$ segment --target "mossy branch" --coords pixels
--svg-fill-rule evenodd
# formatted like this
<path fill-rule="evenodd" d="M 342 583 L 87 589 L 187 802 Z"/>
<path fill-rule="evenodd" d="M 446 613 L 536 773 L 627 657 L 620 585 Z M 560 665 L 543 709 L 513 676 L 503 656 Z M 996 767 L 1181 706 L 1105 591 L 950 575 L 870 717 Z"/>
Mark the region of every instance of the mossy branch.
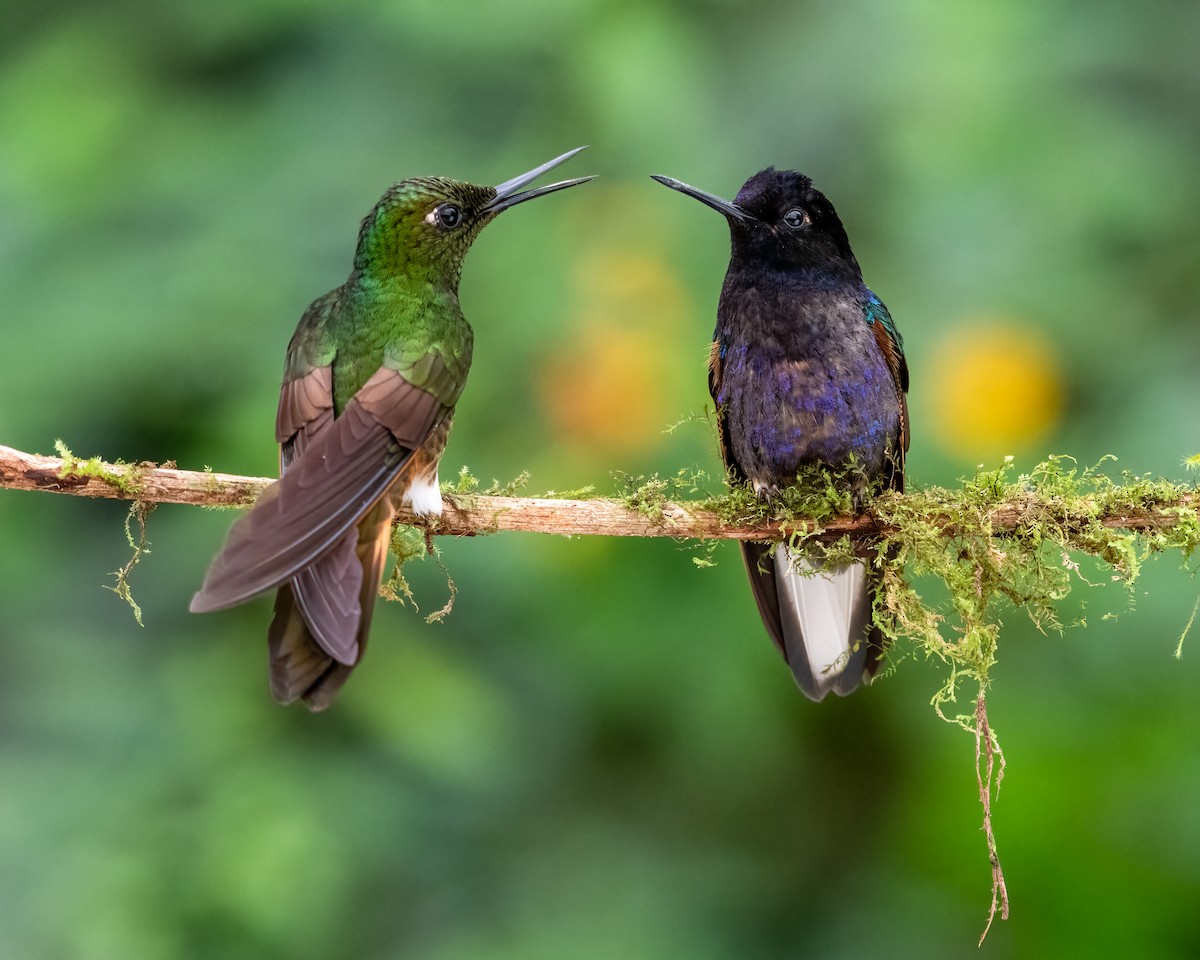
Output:
<path fill-rule="evenodd" d="M 621 498 L 566 499 L 453 493 L 445 495 L 443 516 L 432 533 L 460 537 L 507 530 L 574 536 L 592 535 L 689 539 L 780 539 L 795 535 L 830 542 L 846 537 L 856 541 L 878 541 L 918 522 L 941 537 L 954 538 L 966 533 L 961 494 L 933 488 L 911 497 L 885 495 L 873 510 L 854 515 L 768 517 L 759 503 L 736 497 L 681 502 L 654 495 L 654 480 Z M 218 507 L 247 507 L 272 480 L 206 471 L 191 471 L 145 462 L 134 464 L 78 459 L 60 446 L 61 457 L 31 455 L 0 444 L 0 487 L 99 498 Z M 1142 533 L 1162 533 L 1178 526 L 1200 505 L 1200 495 L 1181 488 L 1135 490 L 1126 498 L 1048 496 L 1038 492 L 1012 493 L 991 503 L 970 525 L 984 518 L 993 534 L 1010 534 L 1047 521 L 1065 530 L 1099 527 Z M 398 522 L 419 523 L 416 517 L 402 509 Z M 892 519 L 897 510 L 906 516 Z"/>

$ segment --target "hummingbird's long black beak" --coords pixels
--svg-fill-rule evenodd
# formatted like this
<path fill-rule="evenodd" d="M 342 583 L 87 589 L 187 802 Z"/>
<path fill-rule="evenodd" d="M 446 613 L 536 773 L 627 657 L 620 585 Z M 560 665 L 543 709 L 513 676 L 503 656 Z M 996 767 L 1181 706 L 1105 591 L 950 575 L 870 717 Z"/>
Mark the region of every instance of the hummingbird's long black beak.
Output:
<path fill-rule="evenodd" d="M 587 176 L 559 182 L 524 192 L 518 192 L 548 171 L 568 160 L 587 147 L 579 147 L 565 153 L 529 171 L 496 186 L 496 197 L 484 207 L 482 212 L 494 214 L 531 199 L 587 182 L 595 176 Z"/>
<path fill-rule="evenodd" d="M 748 222 L 755 219 L 739 206 L 714 194 L 704 191 L 673 178 L 662 175 L 651 175 L 653 179 L 664 185 L 694 198 L 723 214 L 728 218 L 740 222 Z"/>

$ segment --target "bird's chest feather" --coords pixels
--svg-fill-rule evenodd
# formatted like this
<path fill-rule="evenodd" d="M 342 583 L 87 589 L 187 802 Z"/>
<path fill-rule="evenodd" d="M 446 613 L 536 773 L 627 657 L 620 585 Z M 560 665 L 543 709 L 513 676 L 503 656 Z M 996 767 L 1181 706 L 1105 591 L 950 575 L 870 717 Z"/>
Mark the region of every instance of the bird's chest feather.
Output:
<path fill-rule="evenodd" d="M 465 382 L 472 358 L 473 334 L 458 305 L 457 297 L 432 290 L 376 287 L 354 297 L 336 329 L 337 350 L 333 365 L 335 408 L 339 414 L 352 396 L 383 366 L 396 370 L 414 385 L 432 391 L 448 406 L 453 406 Z"/>
<path fill-rule="evenodd" d="M 898 438 L 900 417 L 897 387 L 858 299 L 831 291 L 780 291 L 764 293 L 752 289 L 722 300 L 713 357 L 713 394 L 723 419 L 728 456 L 757 487 L 785 486 L 793 481 L 799 467 L 818 463 L 836 467 L 855 459 L 871 475 L 882 470 L 886 453 Z"/>

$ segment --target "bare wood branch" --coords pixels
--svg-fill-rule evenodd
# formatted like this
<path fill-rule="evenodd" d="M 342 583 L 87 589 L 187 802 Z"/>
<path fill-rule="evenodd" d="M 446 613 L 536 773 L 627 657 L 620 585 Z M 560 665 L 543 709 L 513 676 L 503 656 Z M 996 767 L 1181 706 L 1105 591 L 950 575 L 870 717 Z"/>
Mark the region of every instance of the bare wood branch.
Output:
<path fill-rule="evenodd" d="M 667 502 L 645 513 L 613 499 L 574 500 L 466 494 L 445 496 L 443 517 L 435 532 L 440 535 L 462 536 L 501 531 L 520 531 L 575 536 L 589 535 L 715 539 L 772 539 L 804 527 L 804 522 L 754 524 L 727 522 L 715 513 L 689 503 Z M 147 463 L 129 465 L 32 455 L 0 444 L 0 488 L 49 492 L 78 496 L 219 507 L 248 506 L 272 480 L 211 472 L 190 471 Z M 1172 527 L 1179 521 L 1172 508 L 1196 506 L 1197 495 L 1185 495 L 1175 505 L 1133 509 L 1098 519 L 1107 527 L 1147 532 Z M 821 524 L 821 538 L 870 539 L 888 531 L 873 515 L 836 518 Z M 987 517 L 996 533 L 1012 532 L 1035 513 L 1055 509 L 1032 494 L 1022 502 L 998 506 Z M 948 516 L 928 518 L 949 537 L 958 532 Z M 1085 509 L 1077 509 L 1075 516 L 1058 516 L 1059 522 L 1092 522 L 1095 518 Z M 413 514 L 401 510 L 400 522 L 414 522 Z"/>

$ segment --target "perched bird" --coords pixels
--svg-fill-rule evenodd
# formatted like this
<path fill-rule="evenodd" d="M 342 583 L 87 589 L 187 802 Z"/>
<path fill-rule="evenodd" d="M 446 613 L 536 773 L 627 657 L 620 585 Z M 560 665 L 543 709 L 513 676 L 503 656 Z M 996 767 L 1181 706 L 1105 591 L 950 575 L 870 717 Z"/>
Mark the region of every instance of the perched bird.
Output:
<path fill-rule="evenodd" d="M 460 308 L 458 289 L 464 258 L 480 230 L 498 214 L 519 203 L 591 180 L 581 177 L 522 192 L 531 182 L 584 149 L 577 148 L 493 188 L 438 177 L 406 179 L 389 189 L 362 222 L 352 271 L 345 283 L 313 302 L 301 318 L 287 350 L 275 435 L 281 447 L 281 476 L 235 524 L 190 606 L 194 613 L 234 606 L 265 590 L 278 588 L 269 641 L 271 693 L 282 704 L 302 698 L 313 711 L 327 707 L 362 656 L 387 555 L 392 521 L 398 502 L 407 502 L 418 515 L 439 515 L 442 507 L 437 468 L 472 359 L 473 333 Z"/>
<path fill-rule="evenodd" d="M 709 386 L 716 405 L 723 460 L 733 479 L 751 484 L 759 497 L 768 498 L 794 482 L 801 467 L 816 465 L 836 470 L 856 466 L 851 487 L 857 503 L 873 487 L 902 490 L 909 431 L 906 398 L 908 375 L 901 337 L 884 304 L 866 285 L 842 224 L 831 202 L 803 174 L 769 168 L 748 179 L 733 203 L 669 177 L 654 176 L 659 183 L 695 198 L 724 215 L 731 231 L 731 257 L 720 298 L 709 366 Z M 830 691 L 847 695 L 876 670 L 883 650 L 880 632 L 873 622 L 874 582 L 863 563 L 820 569 L 784 545 L 742 542 L 743 556 L 762 620 L 790 666 L 799 688 L 817 702 Z"/>

